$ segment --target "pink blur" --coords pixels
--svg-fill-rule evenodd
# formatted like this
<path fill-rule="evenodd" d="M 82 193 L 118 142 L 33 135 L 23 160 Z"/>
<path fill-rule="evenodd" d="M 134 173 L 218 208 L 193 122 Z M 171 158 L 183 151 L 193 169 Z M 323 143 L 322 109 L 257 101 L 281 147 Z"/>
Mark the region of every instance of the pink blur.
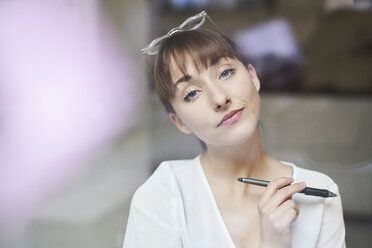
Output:
<path fill-rule="evenodd" d="M 0 225 L 20 221 L 43 200 L 64 184 L 73 176 L 82 171 L 87 160 L 129 127 L 135 118 L 134 109 L 139 94 L 135 87 L 136 73 L 127 55 L 120 49 L 117 41 L 106 24 L 88 1 L 1 1 L 0 7 Z"/>

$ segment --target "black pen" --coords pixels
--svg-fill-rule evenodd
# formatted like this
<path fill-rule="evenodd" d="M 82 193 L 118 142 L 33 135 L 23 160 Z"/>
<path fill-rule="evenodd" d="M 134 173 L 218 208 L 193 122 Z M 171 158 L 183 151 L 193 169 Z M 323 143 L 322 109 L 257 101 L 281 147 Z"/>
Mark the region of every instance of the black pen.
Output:
<path fill-rule="evenodd" d="M 329 197 L 335 197 L 338 195 L 325 189 L 320 189 L 308 187 L 305 188 L 305 189 L 299 192 L 304 194 L 307 195 L 317 196 L 326 198 Z M 238 178 L 238 181 L 245 183 L 257 185 L 266 187 L 269 183 L 269 181 L 255 179 L 247 178 Z"/>

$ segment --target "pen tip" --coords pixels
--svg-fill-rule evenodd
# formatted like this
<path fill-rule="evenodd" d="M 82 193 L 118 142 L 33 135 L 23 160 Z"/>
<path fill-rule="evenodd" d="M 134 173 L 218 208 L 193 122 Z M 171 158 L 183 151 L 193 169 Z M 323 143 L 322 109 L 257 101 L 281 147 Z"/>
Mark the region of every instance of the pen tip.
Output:
<path fill-rule="evenodd" d="M 329 192 L 328 197 L 336 197 L 338 195 L 334 193 L 332 193 L 334 192 Z"/>
<path fill-rule="evenodd" d="M 242 178 L 238 178 L 237 180 L 241 182 L 243 181 Z"/>

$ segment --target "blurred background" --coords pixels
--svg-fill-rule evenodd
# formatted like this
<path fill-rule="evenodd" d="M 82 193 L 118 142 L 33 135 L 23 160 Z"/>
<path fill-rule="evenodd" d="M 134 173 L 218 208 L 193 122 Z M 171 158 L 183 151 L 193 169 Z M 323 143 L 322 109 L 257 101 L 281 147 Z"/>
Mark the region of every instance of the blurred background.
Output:
<path fill-rule="evenodd" d="M 244 54 L 255 67 L 261 81 L 262 113 L 261 128 L 264 150 L 273 157 L 328 174 L 338 185 L 341 193 L 346 227 L 346 243 L 349 248 L 370 247 L 372 240 L 372 0 L 362 0 L 102 0 L 6 1 L 0 3 L 0 207 L 0 247 L 19 248 L 99 247 L 114 248 L 122 247 L 131 198 L 136 188 L 143 183 L 163 160 L 192 158 L 201 153 L 202 148 L 194 137 L 181 134 L 169 120 L 153 89 L 151 73 L 140 52 L 150 41 L 182 23 L 188 17 L 205 10 L 223 32 L 237 42 Z"/>

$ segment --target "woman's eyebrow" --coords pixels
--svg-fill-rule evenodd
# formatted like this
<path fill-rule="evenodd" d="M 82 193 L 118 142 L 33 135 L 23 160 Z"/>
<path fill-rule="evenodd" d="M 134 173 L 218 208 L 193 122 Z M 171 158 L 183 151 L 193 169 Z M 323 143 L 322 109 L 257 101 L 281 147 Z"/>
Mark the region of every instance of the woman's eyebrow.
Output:
<path fill-rule="evenodd" d="M 223 55 L 219 55 L 221 56 L 216 57 L 210 61 L 210 66 L 213 66 L 219 63 L 222 58 L 223 60 L 223 58 L 227 60 L 227 56 Z"/>
<path fill-rule="evenodd" d="M 186 75 L 176 81 L 175 84 L 176 89 L 178 85 L 178 84 L 184 82 L 190 81 L 192 77 L 188 75 Z"/>

